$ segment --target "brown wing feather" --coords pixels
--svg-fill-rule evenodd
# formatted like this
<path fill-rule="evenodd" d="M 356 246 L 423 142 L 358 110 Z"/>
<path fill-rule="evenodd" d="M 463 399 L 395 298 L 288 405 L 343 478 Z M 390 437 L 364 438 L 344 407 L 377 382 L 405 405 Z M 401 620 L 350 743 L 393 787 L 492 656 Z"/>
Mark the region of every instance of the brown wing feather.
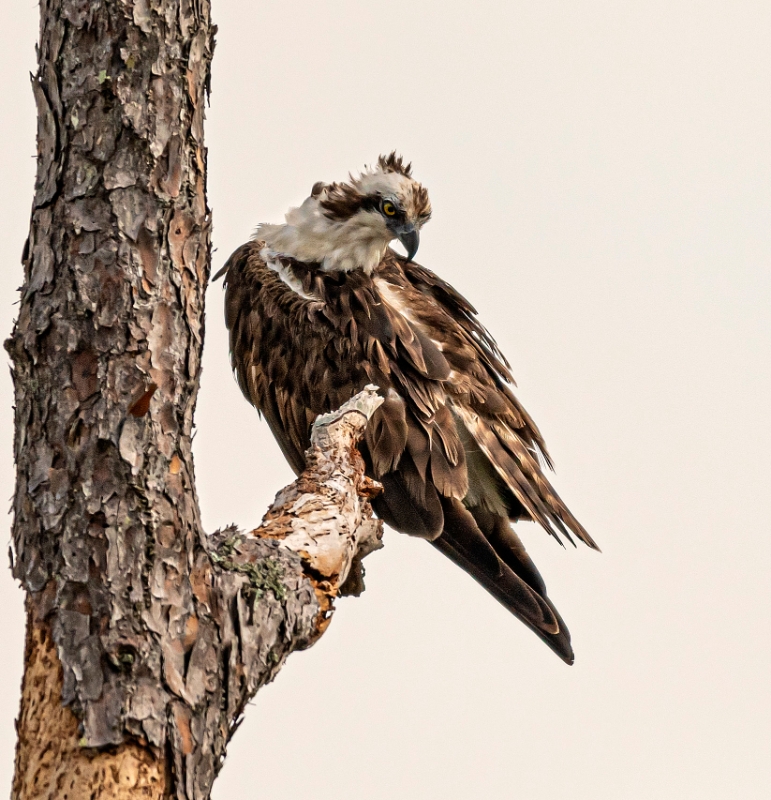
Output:
<path fill-rule="evenodd" d="M 277 279 L 265 266 L 255 242 L 250 242 L 236 249 L 221 272 L 225 274 L 226 298 L 226 323 L 230 333 L 231 362 L 240 388 L 245 396 L 265 418 L 285 457 L 298 475 L 304 467 L 304 454 L 310 443 L 306 409 L 299 404 L 296 397 L 282 389 L 289 371 L 284 356 L 281 327 L 270 323 L 284 310 L 279 301 L 280 296 L 270 284 Z"/>
<path fill-rule="evenodd" d="M 475 309 L 454 289 L 428 270 L 411 262 L 402 261 L 388 273 L 395 282 L 399 282 L 399 270 L 406 280 L 400 287 L 410 294 L 405 299 L 415 317 L 430 331 L 429 336 L 441 342 L 443 351 L 458 377 L 446 384 L 450 404 L 457 417 L 467 429 L 503 481 L 530 517 L 559 539 L 559 533 L 571 540 L 571 533 L 591 547 L 598 549 L 593 539 L 568 509 L 544 474 L 538 460 L 540 454 L 549 465 L 548 453 L 540 431 L 510 389 L 514 384 L 509 365 L 493 338 L 475 316 Z"/>
<path fill-rule="evenodd" d="M 408 426 L 406 416 L 406 407 L 403 399 L 394 390 L 389 390 L 386 397 L 381 405 L 375 412 L 369 422 L 366 432 L 366 441 L 375 474 L 381 476 L 396 469 L 406 446 L 408 434 Z"/>

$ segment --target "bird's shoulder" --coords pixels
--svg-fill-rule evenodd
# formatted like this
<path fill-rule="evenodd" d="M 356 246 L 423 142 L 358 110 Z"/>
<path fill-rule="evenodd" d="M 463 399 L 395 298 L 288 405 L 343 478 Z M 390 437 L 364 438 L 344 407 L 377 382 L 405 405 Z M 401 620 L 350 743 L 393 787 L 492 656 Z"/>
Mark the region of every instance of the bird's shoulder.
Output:
<path fill-rule="evenodd" d="M 449 283 L 427 268 L 394 255 L 385 259 L 375 279 L 386 302 L 400 308 L 440 350 L 451 368 L 445 387 L 455 407 L 500 423 L 516 431 L 527 443 L 545 451 L 543 440 L 536 426 L 513 392 L 515 384 L 509 363 L 492 335 L 479 319 L 475 307 Z"/>
<path fill-rule="evenodd" d="M 293 305 L 310 302 L 321 302 L 324 298 L 318 295 L 316 278 L 320 270 L 317 265 L 300 262 L 290 257 L 269 252 L 263 240 L 254 239 L 237 248 L 214 279 L 223 275 L 227 297 L 233 297 L 249 303 L 254 307 L 266 302 L 279 304 L 286 312 Z"/>

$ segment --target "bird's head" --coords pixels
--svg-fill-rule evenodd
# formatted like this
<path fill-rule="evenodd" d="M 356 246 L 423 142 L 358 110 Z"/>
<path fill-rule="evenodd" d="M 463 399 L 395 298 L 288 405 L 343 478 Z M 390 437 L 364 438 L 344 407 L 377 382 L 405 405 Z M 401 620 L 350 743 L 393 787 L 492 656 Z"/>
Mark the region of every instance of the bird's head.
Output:
<path fill-rule="evenodd" d="M 299 208 L 290 209 L 283 225 L 262 224 L 258 228 L 254 237 L 264 240 L 270 251 L 285 254 L 304 262 L 319 262 L 325 271 L 348 271 L 361 269 L 369 273 L 379 265 L 390 242 L 397 239 L 403 244 L 411 261 L 418 249 L 420 229 L 431 216 L 431 207 L 427 191 L 422 185 L 412 178 L 410 165 L 394 152 L 387 156 L 381 156 L 375 166 L 362 172 L 358 177 L 349 176 L 349 181 L 329 184 L 321 182 L 315 184 L 310 195 Z"/>
<path fill-rule="evenodd" d="M 373 240 L 381 239 L 384 246 L 397 238 L 407 250 L 408 260 L 412 259 L 418 250 L 420 229 L 431 217 L 431 206 L 427 190 L 412 177 L 411 164 L 406 162 L 393 151 L 389 156 L 381 156 L 374 167 L 365 171 L 358 177 L 350 176 L 348 183 L 318 183 L 313 187 L 312 197 L 317 198 L 322 214 L 332 222 L 340 223 L 353 234 L 357 232 Z"/>

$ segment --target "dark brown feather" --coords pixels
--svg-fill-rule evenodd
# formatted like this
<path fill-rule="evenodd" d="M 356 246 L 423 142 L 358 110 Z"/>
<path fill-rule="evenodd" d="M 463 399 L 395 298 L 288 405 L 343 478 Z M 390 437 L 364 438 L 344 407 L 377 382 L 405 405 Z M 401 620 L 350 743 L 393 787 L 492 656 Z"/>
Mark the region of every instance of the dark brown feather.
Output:
<path fill-rule="evenodd" d="M 366 442 L 370 455 L 375 478 L 379 478 L 397 468 L 407 442 L 408 428 L 406 418 L 406 407 L 403 399 L 391 389 L 380 407 L 375 411 L 368 424 L 366 432 Z"/>
<path fill-rule="evenodd" d="M 385 491 L 371 502 L 375 511 L 388 525 L 401 532 L 433 541 L 442 534 L 444 521 L 439 494 L 431 483 L 422 483 L 423 495 L 419 502 L 407 486 L 410 472 L 403 469 L 398 472 L 387 473 L 381 480 Z"/>
<path fill-rule="evenodd" d="M 328 218 L 336 220 L 344 220 L 348 219 L 360 211 L 365 200 L 365 196 L 349 183 L 334 183 L 326 186 L 326 196 L 320 201 L 320 205 Z"/>
<path fill-rule="evenodd" d="M 386 156 L 382 155 L 378 158 L 378 165 L 383 172 L 387 173 L 389 172 L 402 174 L 407 177 L 411 177 L 412 173 L 412 167 L 411 163 L 404 163 L 403 157 L 397 154 L 395 150 Z"/>

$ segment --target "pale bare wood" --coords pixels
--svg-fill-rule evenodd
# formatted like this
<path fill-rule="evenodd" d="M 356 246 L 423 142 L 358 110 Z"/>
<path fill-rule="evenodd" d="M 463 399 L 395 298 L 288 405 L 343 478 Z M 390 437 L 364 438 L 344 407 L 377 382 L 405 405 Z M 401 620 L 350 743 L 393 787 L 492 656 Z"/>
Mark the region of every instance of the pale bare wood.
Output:
<path fill-rule="evenodd" d="M 21 800 L 45 799 L 92 800 L 99 798 L 160 800 L 166 796 L 166 768 L 161 754 L 134 742 L 126 742 L 115 750 L 102 752 L 80 746 L 77 716 L 61 703 L 62 669 L 48 625 L 42 621 L 34 619 L 31 609 L 28 615 L 24 678 L 22 688 L 21 709 L 17 725 L 18 736 L 12 797 Z"/>

